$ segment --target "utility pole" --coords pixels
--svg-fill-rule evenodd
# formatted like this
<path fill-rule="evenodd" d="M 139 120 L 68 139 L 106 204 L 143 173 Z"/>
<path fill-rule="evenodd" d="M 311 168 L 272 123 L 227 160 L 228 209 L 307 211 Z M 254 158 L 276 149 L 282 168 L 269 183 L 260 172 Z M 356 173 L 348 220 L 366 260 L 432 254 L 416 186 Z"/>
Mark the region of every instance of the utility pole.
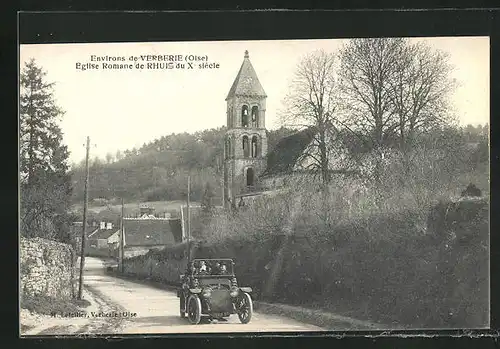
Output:
<path fill-rule="evenodd" d="M 223 209 L 224 209 L 226 204 L 225 201 L 225 159 L 226 155 L 225 150 L 225 145 L 223 148 L 223 152 L 222 161 L 220 162 L 221 170 L 220 172 L 221 176 L 221 188 L 222 194 L 221 192 L 222 197 L 221 204 Z"/>
<path fill-rule="evenodd" d="M 124 200 L 122 196 L 121 201 L 121 209 L 120 230 L 120 245 L 119 254 L 120 272 L 123 273 L 123 269 L 124 249 Z"/>
<path fill-rule="evenodd" d="M 187 187 L 188 185 L 187 192 L 187 238 L 188 244 L 187 242 L 188 254 L 188 262 L 192 261 L 191 260 L 191 247 L 190 242 L 191 238 L 190 223 L 190 176 L 188 176 L 188 182 Z"/>
<path fill-rule="evenodd" d="M 87 137 L 86 148 L 86 162 L 85 160 L 86 168 L 86 172 L 84 192 L 84 199 L 83 218 L 83 222 L 81 242 L 80 270 L 79 277 L 79 288 L 78 299 L 82 300 L 83 286 L 83 274 L 85 254 L 86 234 L 87 216 L 88 194 L 89 170 L 89 157 L 90 139 L 91 138 Z"/>

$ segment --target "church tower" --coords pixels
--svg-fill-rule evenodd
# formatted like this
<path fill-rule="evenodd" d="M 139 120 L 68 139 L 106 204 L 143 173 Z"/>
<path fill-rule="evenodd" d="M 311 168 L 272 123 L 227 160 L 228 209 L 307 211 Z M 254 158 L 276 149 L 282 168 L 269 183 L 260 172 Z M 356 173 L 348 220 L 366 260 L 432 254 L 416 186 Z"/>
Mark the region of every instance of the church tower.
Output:
<path fill-rule="evenodd" d="M 235 196 L 248 193 L 256 190 L 259 176 L 265 169 L 267 152 L 267 139 L 265 125 L 266 95 L 258 79 L 255 71 L 250 61 L 248 51 L 245 51 L 244 60 L 228 94 L 226 98 L 227 106 L 227 131 L 225 135 L 224 160 L 224 191 L 225 195 L 224 206 L 228 207 L 237 203 Z"/>

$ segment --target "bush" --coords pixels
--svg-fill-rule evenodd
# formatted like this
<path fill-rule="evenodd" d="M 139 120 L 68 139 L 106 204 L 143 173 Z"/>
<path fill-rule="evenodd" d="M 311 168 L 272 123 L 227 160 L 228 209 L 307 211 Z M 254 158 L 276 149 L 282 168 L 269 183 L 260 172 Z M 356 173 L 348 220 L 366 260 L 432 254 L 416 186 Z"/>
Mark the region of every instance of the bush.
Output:
<path fill-rule="evenodd" d="M 457 204 L 451 198 L 459 194 L 472 179 L 486 193 L 488 180 L 487 167 L 476 166 L 472 172 L 463 172 L 464 164 L 457 158 L 454 163 L 437 164 L 425 151 L 413 153 L 412 162 L 407 164 L 408 172 L 398 161 L 387 165 L 378 184 L 364 178 L 338 177 L 327 189 L 311 178 L 296 183 L 290 190 L 258 198 L 250 205 L 240 208 L 237 213 L 218 212 L 203 229 L 203 241 L 195 243 L 192 256 L 198 258 L 235 258 L 239 283 L 254 288 L 254 298 L 322 308 L 346 315 L 394 326 L 431 328 L 470 327 L 485 327 L 488 321 L 488 199 Z M 179 245 L 141 257 L 161 261 L 171 267 L 185 258 L 186 245 Z M 169 273 L 177 278 L 183 270 Z"/>

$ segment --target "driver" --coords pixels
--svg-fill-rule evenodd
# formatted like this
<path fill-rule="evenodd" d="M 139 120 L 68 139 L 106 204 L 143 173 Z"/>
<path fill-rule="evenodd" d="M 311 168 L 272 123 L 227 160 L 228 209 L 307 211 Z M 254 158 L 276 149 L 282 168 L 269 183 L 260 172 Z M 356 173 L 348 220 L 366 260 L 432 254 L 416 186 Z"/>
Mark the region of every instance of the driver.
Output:
<path fill-rule="evenodd" d="M 227 272 L 227 268 L 225 264 L 222 264 L 220 267 L 220 274 L 226 274 Z"/>
<path fill-rule="evenodd" d="M 212 273 L 213 275 L 217 275 L 221 273 L 221 267 L 219 262 L 216 262 L 212 270 Z"/>

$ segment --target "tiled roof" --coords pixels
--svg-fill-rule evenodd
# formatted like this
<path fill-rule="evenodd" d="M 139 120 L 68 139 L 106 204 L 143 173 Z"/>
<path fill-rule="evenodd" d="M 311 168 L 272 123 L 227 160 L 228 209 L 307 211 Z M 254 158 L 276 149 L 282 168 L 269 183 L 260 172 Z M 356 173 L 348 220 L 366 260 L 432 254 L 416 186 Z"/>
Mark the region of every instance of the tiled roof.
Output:
<path fill-rule="evenodd" d="M 267 160 L 267 167 L 263 174 L 265 176 L 288 173 L 292 172 L 295 165 L 300 156 L 301 156 L 307 147 L 312 141 L 317 131 L 316 127 L 312 126 L 294 134 L 284 138 L 279 141 L 272 151 L 268 153 Z"/>
<path fill-rule="evenodd" d="M 75 235 L 79 237 L 81 237 L 83 226 L 74 225 L 72 228 Z M 87 226 L 86 229 L 86 235 L 87 237 L 94 232 L 100 228 L 97 226 Z"/>
<path fill-rule="evenodd" d="M 124 225 L 125 242 L 127 246 L 139 246 L 162 245 L 167 245 L 181 242 L 182 234 L 180 220 L 178 219 L 124 219 L 123 223 Z"/>
<path fill-rule="evenodd" d="M 266 97 L 266 94 L 258 79 L 257 75 L 249 59 L 248 51 L 245 51 L 244 59 L 239 71 L 227 96 L 226 100 L 232 97 L 237 96 L 255 96 Z"/>
<path fill-rule="evenodd" d="M 100 229 L 96 232 L 95 232 L 90 236 L 88 237 L 91 239 L 108 239 L 108 238 L 119 230 L 119 228 L 114 228 L 112 229 Z"/>

